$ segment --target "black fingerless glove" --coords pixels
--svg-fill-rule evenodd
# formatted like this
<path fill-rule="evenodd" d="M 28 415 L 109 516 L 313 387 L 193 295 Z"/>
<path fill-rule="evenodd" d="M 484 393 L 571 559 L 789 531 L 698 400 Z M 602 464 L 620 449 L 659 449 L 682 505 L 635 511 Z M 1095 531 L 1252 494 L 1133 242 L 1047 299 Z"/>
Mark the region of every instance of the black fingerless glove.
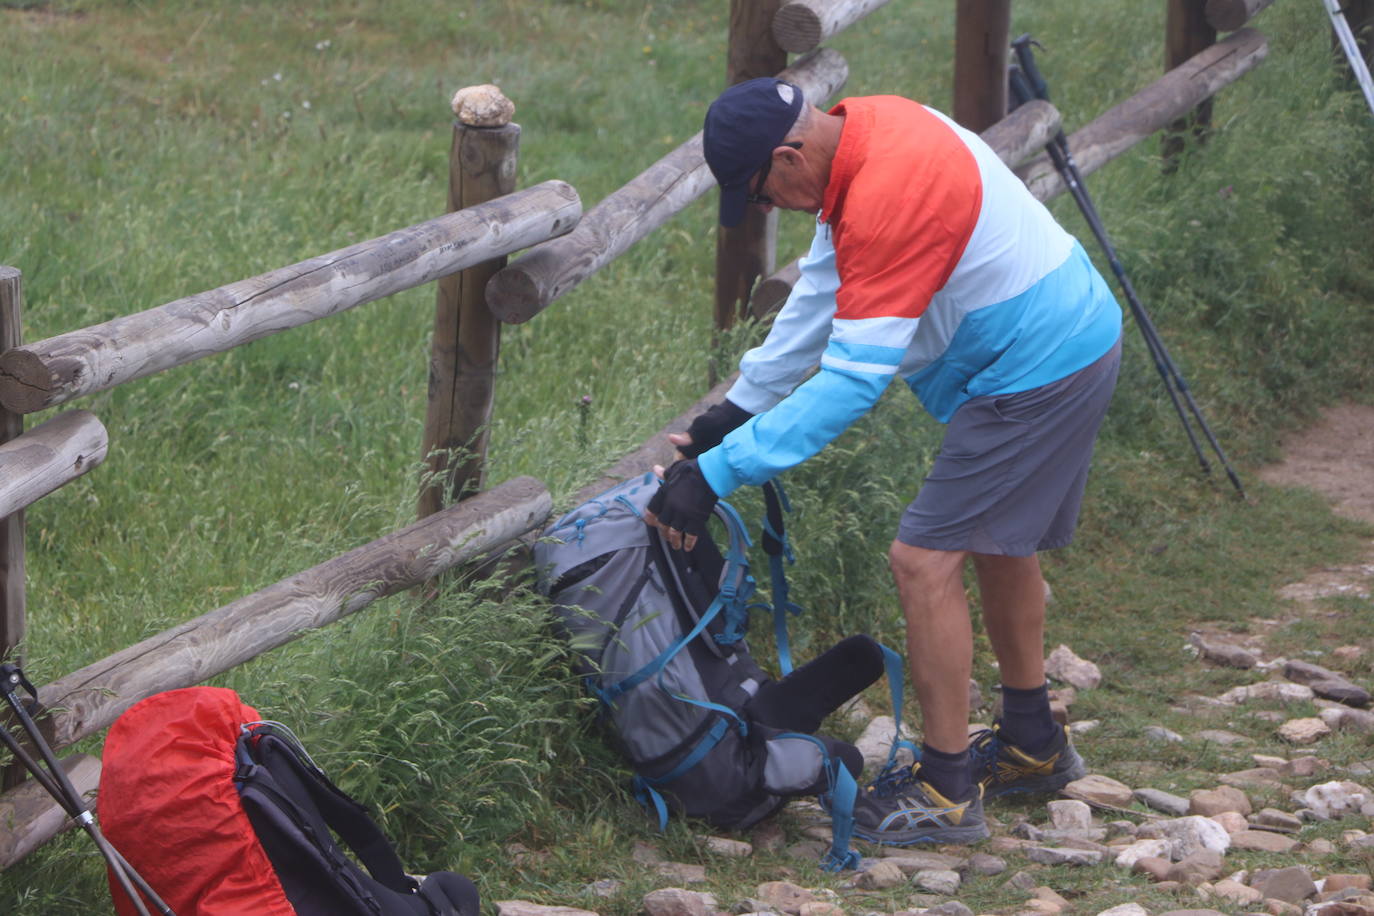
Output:
<path fill-rule="evenodd" d="M 695 459 L 687 459 L 676 462 L 668 468 L 663 483 L 648 503 L 648 508 L 657 518 L 660 523 L 689 535 L 703 536 L 706 532 L 706 524 L 719 498 L 704 478 Z"/>
<path fill-rule="evenodd" d="M 694 458 L 720 444 L 725 436 L 754 416 L 726 399 L 710 407 L 693 421 L 687 429 L 687 433 L 692 439 L 691 444 L 679 448 L 683 455 L 689 458 Z"/>

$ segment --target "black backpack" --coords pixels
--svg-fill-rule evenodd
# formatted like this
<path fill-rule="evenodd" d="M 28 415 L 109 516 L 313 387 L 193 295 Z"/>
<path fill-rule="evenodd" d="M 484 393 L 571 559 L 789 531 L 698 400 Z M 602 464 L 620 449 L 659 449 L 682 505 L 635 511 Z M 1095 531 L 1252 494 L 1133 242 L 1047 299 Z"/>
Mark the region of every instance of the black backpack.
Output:
<path fill-rule="evenodd" d="M 710 536 L 701 537 L 691 553 L 669 549 L 657 531 L 643 522 L 643 511 L 660 483 L 652 474 L 625 481 L 571 511 L 547 529 L 534 549 L 539 590 L 554 602 L 555 617 L 574 650 L 588 690 L 600 699 L 622 754 L 635 771 L 634 788 L 640 801 L 657 812 L 661 828 L 670 809 L 730 829 L 745 829 L 777 811 L 791 796 L 818 795 L 833 815 L 833 844 L 824 864 L 830 869 L 854 866 L 858 855 L 849 849 L 852 804 L 863 759 L 854 746 L 812 733 L 826 715 L 893 667 L 894 656 L 867 637 L 851 637 L 826 654 L 834 664 L 818 659 L 798 672 L 802 679 L 775 682 L 753 661 L 744 637 L 755 586 L 745 549 L 751 542 L 736 511 L 723 501 L 715 511 L 729 538 L 723 555 Z M 800 609 L 788 600 L 781 564 L 790 552 L 782 528 L 783 497 L 768 485 L 765 543 L 773 570 L 773 603 L 783 675 L 790 673 L 784 618 Z M 789 681 L 816 710 L 799 725 L 773 697 Z"/>
<path fill-rule="evenodd" d="M 268 721 L 230 689 L 204 686 L 161 692 L 136 703 L 114 723 L 105 742 L 98 812 L 106 836 L 173 911 L 182 915 L 248 913 L 264 916 L 479 916 L 478 892 L 469 878 L 443 871 L 418 880 L 406 874 L 393 848 L 364 807 L 343 793 L 322 773 L 286 726 Z M 111 877 L 116 912 L 133 916 L 136 907 Z"/>
<path fill-rule="evenodd" d="M 406 873 L 392 846 L 363 806 L 337 788 L 310 758 L 294 735 L 279 723 L 259 722 L 245 725 L 235 750 L 235 782 L 245 811 L 295 911 L 302 916 L 479 916 L 479 894 L 470 878 L 451 872 L 432 873 L 420 881 Z M 335 833 L 358 861 L 346 854 L 335 841 Z"/>

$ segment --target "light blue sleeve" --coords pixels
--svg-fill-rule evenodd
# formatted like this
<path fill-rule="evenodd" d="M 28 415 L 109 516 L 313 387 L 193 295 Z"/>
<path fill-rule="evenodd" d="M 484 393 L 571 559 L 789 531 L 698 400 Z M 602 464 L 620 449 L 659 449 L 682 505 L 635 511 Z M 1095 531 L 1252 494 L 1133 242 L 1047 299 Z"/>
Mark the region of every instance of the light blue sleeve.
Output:
<path fill-rule="evenodd" d="M 705 479 L 718 496 L 724 498 L 743 484 L 761 484 L 816 454 L 873 406 L 895 375 L 895 364 L 891 372 L 864 372 L 829 367 L 823 362 L 821 369 L 772 409 L 757 415 L 725 437 L 721 444 L 699 456 L 698 463 Z"/>
<path fill-rule="evenodd" d="M 728 400 L 752 414 L 760 414 L 770 409 L 793 391 L 819 362 L 829 336 L 836 307 L 835 295 L 840 283 L 828 226 L 819 222 L 809 253 L 799 261 L 801 274 L 786 302 L 777 315 L 764 342 L 746 353 L 740 363 L 740 377 L 726 395 Z"/>

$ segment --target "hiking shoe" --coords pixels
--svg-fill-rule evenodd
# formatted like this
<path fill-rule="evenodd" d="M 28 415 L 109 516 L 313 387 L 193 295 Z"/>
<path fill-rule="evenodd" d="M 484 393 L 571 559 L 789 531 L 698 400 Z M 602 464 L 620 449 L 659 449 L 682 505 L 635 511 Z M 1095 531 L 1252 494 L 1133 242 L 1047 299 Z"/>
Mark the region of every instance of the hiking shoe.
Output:
<path fill-rule="evenodd" d="M 944 797 L 916 775 L 917 765 L 886 775 L 860 792 L 854 806 L 854 836 L 873 843 L 895 846 L 906 846 L 921 843 L 971 844 L 990 836 L 983 814 L 981 788 L 975 784 L 973 799 L 955 803 Z"/>
<path fill-rule="evenodd" d="M 977 731 L 970 739 L 970 757 L 974 781 L 982 785 L 986 798 L 1016 792 L 1039 793 L 1055 792 L 1069 783 L 1086 775 L 1086 766 L 1070 741 L 1067 727 L 1058 732 L 1055 741 L 1035 757 L 1002 740 L 998 732 L 998 723 L 993 728 Z"/>

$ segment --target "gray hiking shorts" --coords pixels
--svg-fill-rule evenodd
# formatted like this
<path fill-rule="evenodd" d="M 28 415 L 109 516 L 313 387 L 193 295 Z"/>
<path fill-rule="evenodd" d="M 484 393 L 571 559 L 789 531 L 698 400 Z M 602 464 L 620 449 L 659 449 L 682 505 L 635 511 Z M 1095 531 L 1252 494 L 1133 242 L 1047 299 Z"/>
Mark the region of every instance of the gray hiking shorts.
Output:
<path fill-rule="evenodd" d="M 1095 438 L 1110 401 L 1120 365 L 1121 340 L 1091 365 L 1058 381 L 1022 392 L 973 398 L 957 409 L 948 426 L 941 448 L 918 495 L 904 513 L 896 538 L 903 543 L 928 549 L 1026 557 L 1038 551 L 1066 546 L 1072 539 L 1088 474 Z"/>

